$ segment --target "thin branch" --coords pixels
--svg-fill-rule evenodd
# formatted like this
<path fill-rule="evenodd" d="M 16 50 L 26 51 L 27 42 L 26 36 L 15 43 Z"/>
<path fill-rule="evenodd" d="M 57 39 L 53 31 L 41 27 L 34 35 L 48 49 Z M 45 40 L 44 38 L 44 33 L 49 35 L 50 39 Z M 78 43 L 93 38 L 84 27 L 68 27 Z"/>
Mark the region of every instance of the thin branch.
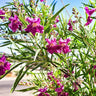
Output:
<path fill-rule="evenodd" d="M 70 15 L 66 8 L 65 9 L 66 11 L 69 17 L 70 17 Z M 64 6 L 65 6 L 63 0 L 61 0 L 61 1 L 63 5 Z"/>

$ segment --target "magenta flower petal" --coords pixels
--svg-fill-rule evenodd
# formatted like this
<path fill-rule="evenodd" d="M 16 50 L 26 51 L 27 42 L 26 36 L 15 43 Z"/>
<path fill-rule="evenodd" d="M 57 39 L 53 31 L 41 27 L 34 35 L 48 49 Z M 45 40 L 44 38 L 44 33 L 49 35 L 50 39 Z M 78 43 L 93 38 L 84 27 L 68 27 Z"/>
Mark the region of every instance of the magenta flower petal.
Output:
<path fill-rule="evenodd" d="M 4 54 L 0 59 L 0 62 L 4 62 L 5 63 L 6 62 L 6 58 Z"/>
<path fill-rule="evenodd" d="M 52 54 L 55 53 L 61 52 L 58 50 L 62 47 L 58 45 L 57 44 L 56 39 L 55 38 L 51 40 L 48 39 L 48 38 L 44 40 L 48 41 L 46 42 L 49 44 L 45 47 L 47 47 L 47 51 Z"/>
<path fill-rule="evenodd" d="M 69 96 L 69 93 L 68 92 L 64 92 L 64 96 Z"/>
<path fill-rule="evenodd" d="M 30 23 L 33 23 L 33 18 L 29 17 L 27 17 L 26 20 L 27 21 Z"/>
<path fill-rule="evenodd" d="M 57 27 L 55 23 L 53 26 L 55 29 Z"/>
<path fill-rule="evenodd" d="M 41 88 L 37 91 L 41 92 L 46 92 L 47 91 L 47 87 L 42 88 L 44 89 Z"/>
<path fill-rule="evenodd" d="M 43 33 L 44 29 L 45 28 L 41 25 L 38 26 L 38 31 L 36 32 L 40 33 Z"/>
<path fill-rule="evenodd" d="M 4 74 L 5 74 L 6 69 L 2 66 L 0 66 L 0 76 Z"/>
<path fill-rule="evenodd" d="M 0 15 L 5 15 L 5 11 L 4 10 L 0 10 Z M 4 16 L 0 16 L 1 19 L 4 19 L 6 17 Z"/>
<path fill-rule="evenodd" d="M 57 88 L 54 90 L 58 93 L 62 92 L 64 90 L 64 86 L 63 85 L 59 88 Z"/>
<path fill-rule="evenodd" d="M 38 94 L 38 96 L 50 96 L 47 92 L 46 94 L 47 88 L 47 87 L 42 88 L 44 89 L 40 88 L 38 91 L 42 93 Z"/>
<path fill-rule="evenodd" d="M 51 96 L 47 93 L 43 94 L 46 96 Z"/>
<path fill-rule="evenodd" d="M 66 74 L 65 75 L 64 73 L 64 77 L 67 78 L 70 76 Z"/>
<path fill-rule="evenodd" d="M 65 52 L 65 54 L 71 51 L 68 45 L 67 45 L 71 40 L 69 38 L 62 40 L 62 38 L 60 38 L 59 43 L 62 47 L 61 49 L 64 54 Z"/>
<path fill-rule="evenodd" d="M 47 51 L 52 54 L 55 53 L 57 53 L 56 48 L 56 46 L 52 46 L 48 45 L 45 47 L 47 47 Z"/>
<path fill-rule="evenodd" d="M 78 86 L 74 81 L 73 86 L 74 88 L 74 92 L 78 90 L 78 89 L 77 85 Z"/>
<path fill-rule="evenodd" d="M 5 73 L 6 70 L 10 70 L 10 66 L 11 64 L 10 63 L 6 61 L 6 58 L 4 54 L 0 59 L 0 75 L 6 74 Z"/>
<path fill-rule="evenodd" d="M 37 96 L 51 96 L 47 93 L 41 93 Z"/>
<path fill-rule="evenodd" d="M 61 53 L 62 49 L 61 51 L 62 47 L 61 45 L 56 45 L 55 48 L 55 53 Z"/>
<path fill-rule="evenodd" d="M 96 69 L 96 65 L 94 65 L 94 69 Z"/>
<path fill-rule="evenodd" d="M 62 50 L 65 54 L 69 52 L 71 52 L 71 50 L 70 50 L 68 45 L 67 45 L 63 47 Z"/>
<path fill-rule="evenodd" d="M 73 27 L 71 23 L 71 21 L 70 19 L 68 23 L 69 27 L 68 30 L 71 31 L 73 31 Z"/>
<path fill-rule="evenodd" d="M 89 17 L 91 16 L 88 16 L 87 21 L 85 24 L 85 26 L 87 26 L 94 20 Z"/>
<path fill-rule="evenodd" d="M 53 73 L 52 71 L 50 72 L 48 72 L 47 75 L 51 75 L 52 77 Z"/>
<path fill-rule="evenodd" d="M 61 37 L 59 40 L 59 44 L 62 45 L 66 45 L 72 40 L 69 38 L 63 40 Z"/>
<path fill-rule="evenodd" d="M 38 96 L 45 96 L 43 95 L 45 94 L 42 93 L 38 94 Z"/>
<path fill-rule="evenodd" d="M 86 14 L 87 13 L 90 17 L 96 10 L 96 8 L 94 8 L 90 10 L 89 11 L 88 7 L 85 7 Z"/>
<path fill-rule="evenodd" d="M 71 26 L 69 26 L 68 30 L 71 31 L 73 31 L 73 27 Z"/>
<path fill-rule="evenodd" d="M 10 17 L 9 20 L 10 21 L 12 22 L 8 25 L 10 29 L 14 32 L 18 31 L 16 30 L 20 28 L 21 25 L 22 27 L 22 24 L 19 20 L 17 15 L 13 16 L 15 17 Z M 22 28 L 21 27 L 21 29 L 22 29 Z"/>
<path fill-rule="evenodd" d="M 11 23 L 8 25 L 10 29 L 12 29 L 13 32 L 16 32 L 18 28 L 18 25 L 14 23 Z"/>
<path fill-rule="evenodd" d="M 27 25 L 27 28 L 24 30 L 27 32 L 31 32 L 35 37 L 36 32 L 41 33 L 43 33 L 44 29 L 45 28 L 41 25 L 40 24 L 40 18 L 33 18 L 27 17 L 26 20 L 27 21 L 31 24 Z"/>
<path fill-rule="evenodd" d="M 57 43 L 55 38 L 54 38 L 51 40 L 47 38 L 45 39 L 50 46 L 55 46 Z"/>
<path fill-rule="evenodd" d="M 40 0 L 42 2 L 45 0 Z"/>
<path fill-rule="evenodd" d="M 85 7 L 85 10 L 88 15 L 89 15 L 89 11 L 88 7 Z"/>
<path fill-rule="evenodd" d="M 56 39 L 49 40 L 48 38 L 44 40 L 48 41 L 46 42 L 49 44 L 45 47 L 47 47 L 47 51 L 52 54 L 55 53 L 61 53 L 62 52 L 66 54 L 67 53 L 71 51 L 69 48 L 69 46 L 67 45 L 70 41 L 70 39 L 69 38 L 64 40 L 61 39 L 63 38 L 60 38 L 59 43 L 59 45 L 57 45 Z"/>
<path fill-rule="evenodd" d="M 59 21 L 59 17 L 58 15 L 55 19 L 55 23 L 58 23 Z"/>
<path fill-rule="evenodd" d="M 27 21 L 31 24 L 35 23 L 39 25 L 40 23 L 40 18 L 33 18 L 27 17 L 26 20 Z"/>
<path fill-rule="evenodd" d="M 66 41 L 67 45 L 71 40 L 70 38 L 67 38 Z"/>
<path fill-rule="evenodd" d="M 10 68 L 11 64 L 8 62 L 6 62 L 4 66 L 6 70 L 10 70 Z"/>

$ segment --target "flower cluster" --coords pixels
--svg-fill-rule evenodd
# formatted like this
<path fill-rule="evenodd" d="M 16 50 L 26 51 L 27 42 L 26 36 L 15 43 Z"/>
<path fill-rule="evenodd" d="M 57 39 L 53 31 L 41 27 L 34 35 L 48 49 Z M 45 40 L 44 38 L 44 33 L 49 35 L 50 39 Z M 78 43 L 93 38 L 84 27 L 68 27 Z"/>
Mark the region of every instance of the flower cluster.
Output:
<path fill-rule="evenodd" d="M 69 93 L 67 92 L 63 92 L 64 88 L 63 84 L 60 88 L 56 88 L 55 90 L 58 94 L 58 96 L 69 96 Z"/>
<path fill-rule="evenodd" d="M 64 85 L 62 85 L 58 79 L 53 75 L 53 72 L 49 72 L 48 74 L 47 72 L 48 79 L 52 81 L 55 81 L 58 87 L 58 88 L 55 89 L 56 93 L 57 91 L 58 96 L 69 96 L 69 93 L 65 92 L 63 92 L 64 90 Z"/>
<path fill-rule="evenodd" d="M 31 32 L 35 37 L 35 34 L 36 32 L 41 33 L 43 33 L 44 29 L 45 28 L 41 25 L 40 24 L 40 18 L 33 18 L 27 17 L 26 20 L 27 21 L 29 22 L 29 26 L 28 24 L 26 29 L 25 27 L 25 31 L 27 32 Z M 16 14 L 14 17 L 10 17 L 9 20 L 10 21 L 12 22 L 8 24 L 10 25 L 8 25 L 10 29 L 14 32 L 18 31 L 16 30 L 18 29 L 22 31 L 22 24 L 19 20 L 18 16 Z"/>
<path fill-rule="evenodd" d="M 85 10 L 88 15 L 87 22 L 85 25 L 85 26 L 89 25 L 92 21 L 91 16 L 96 10 L 96 8 L 94 8 L 90 10 L 89 11 L 88 7 L 85 7 Z"/>
<path fill-rule="evenodd" d="M 5 15 L 5 11 L 4 10 L 0 10 L 0 15 Z M 1 19 L 4 19 L 6 17 L 4 16 L 0 16 Z"/>
<path fill-rule="evenodd" d="M 68 23 L 69 27 L 68 30 L 71 31 L 73 31 L 73 27 L 71 23 L 71 21 L 70 19 Z"/>
<path fill-rule="evenodd" d="M 53 80 L 57 82 L 55 83 L 59 86 L 63 86 L 62 85 L 58 79 L 53 75 L 53 72 L 48 72 L 47 75 L 49 80 Z"/>
<path fill-rule="evenodd" d="M 10 70 L 10 66 L 11 64 L 10 63 L 6 61 L 6 58 L 4 54 L 0 59 L 0 76 L 4 74 L 5 74 L 6 69 L 7 70 Z"/>
<path fill-rule="evenodd" d="M 10 21 L 12 22 L 8 25 L 10 29 L 14 32 L 18 31 L 17 30 L 17 29 L 21 30 L 22 23 L 20 22 L 18 16 L 16 14 L 14 17 L 10 17 L 9 20 Z"/>
<path fill-rule="evenodd" d="M 63 39 L 61 37 L 59 40 L 59 44 L 57 44 L 57 42 L 55 38 L 51 40 L 47 38 L 48 39 L 44 39 L 47 41 L 48 45 L 45 47 L 47 47 L 47 51 L 52 54 L 55 53 L 64 53 L 65 54 L 71 51 L 69 48 L 68 44 L 70 41 L 69 37 L 68 39 L 61 40 Z"/>
<path fill-rule="evenodd" d="M 45 28 L 41 25 L 40 24 L 40 18 L 33 18 L 27 17 L 26 20 L 27 22 L 28 20 L 29 24 L 25 30 L 27 32 L 31 32 L 35 37 L 36 32 L 41 33 L 43 33 L 44 29 Z"/>
<path fill-rule="evenodd" d="M 69 31 L 73 31 L 73 26 L 71 25 L 77 23 L 77 20 L 72 21 L 70 18 L 68 24 L 69 25 L 68 29 Z"/>
<path fill-rule="evenodd" d="M 47 92 L 46 94 L 47 88 L 47 87 L 42 88 L 44 89 L 40 88 L 38 91 L 41 93 L 39 94 L 37 95 L 39 96 L 50 96 Z"/>
<path fill-rule="evenodd" d="M 42 2 L 45 0 L 40 0 Z"/>

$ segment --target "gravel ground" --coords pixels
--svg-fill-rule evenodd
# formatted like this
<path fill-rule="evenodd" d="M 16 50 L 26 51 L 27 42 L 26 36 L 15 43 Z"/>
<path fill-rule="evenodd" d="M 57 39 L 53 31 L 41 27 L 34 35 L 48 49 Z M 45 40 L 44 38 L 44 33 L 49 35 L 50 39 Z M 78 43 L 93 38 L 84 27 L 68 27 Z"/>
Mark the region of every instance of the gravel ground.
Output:
<path fill-rule="evenodd" d="M 11 88 L 15 80 L 15 78 L 10 77 L 12 78 L 9 77 L 5 77 L 7 78 L 2 78 L 4 79 L 0 80 L 0 96 L 35 96 L 33 95 L 32 95 L 32 91 L 25 92 L 21 93 L 23 92 L 16 92 L 10 93 Z M 19 90 L 19 89 L 23 89 L 24 87 L 24 89 L 28 87 L 26 86 L 18 85 L 16 89 Z"/>

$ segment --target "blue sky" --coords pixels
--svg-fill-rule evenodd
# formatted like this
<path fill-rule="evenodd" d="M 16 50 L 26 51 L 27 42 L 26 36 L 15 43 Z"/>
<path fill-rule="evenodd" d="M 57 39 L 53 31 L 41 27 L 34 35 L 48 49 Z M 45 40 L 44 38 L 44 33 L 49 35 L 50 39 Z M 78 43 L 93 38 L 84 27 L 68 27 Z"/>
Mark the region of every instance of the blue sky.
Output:
<path fill-rule="evenodd" d="M 68 11 L 71 11 L 73 7 L 75 7 L 80 10 L 82 9 L 80 7 L 82 6 L 81 2 L 86 3 L 88 3 L 89 0 L 63 0 L 62 1 L 63 1 L 64 5 L 69 4 L 71 4 L 67 7 Z M 63 4 L 62 4 L 61 0 L 56 0 L 57 1 L 56 10 L 61 9 L 59 8 L 63 7 Z M 48 4 L 49 3 L 53 0 L 47 0 Z"/>
<path fill-rule="evenodd" d="M 66 6 L 66 4 L 71 4 L 67 7 L 69 12 L 70 11 L 71 11 L 73 7 L 75 7 L 79 10 L 81 11 L 80 5 L 81 6 L 82 5 L 81 2 L 88 3 L 89 0 L 62 0 Z M 61 0 L 55 0 L 57 1 L 56 10 L 58 10 L 63 6 L 61 2 Z M 5 2 L 12 2 L 14 0 L 1 0 L 0 3 L 0 7 L 3 5 L 5 5 Z M 47 0 L 47 4 L 49 4 L 54 0 Z M 28 1 L 30 0 L 26 0 L 24 1 Z M 21 1 L 23 0 L 18 0 Z"/>
<path fill-rule="evenodd" d="M 81 14 L 83 14 L 84 17 L 84 13 L 82 8 L 79 8 L 84 5 L 82 4 L 81 3 L 81 2 L 89 4 L 88 3 L 89 0 L 62 0 L 63 1 L 64 5 L 69 4 L 71 4 L 66 8 L 71 15 L 72 11 L 72 8 L 75 7 L 76 7 Z M 56 1 L 57 1 L 56 8 L 55 7 L 55 12 L 57 12 L 61 7 L 62 9 L 63 5 L 61 1 L 61 0 L 54 0 Z M 6 2 L 12 2 L 14 0 L 1 0 L 0 3 L 0 7 L 6 4 Z M 46 0 L 48 5 L 49 4 L 53 1 L 53 0 Z M 27 2 L 30 0 L 25 0 Z M 18 0 L 21 1 L 23 0 Z"/>
<path fill-rule="evenodd" d="M 81 13 L 83 17 L 84 15 L 84 10 L 81 8 L 79 8 L 83 6 L 83 4 L 81 2 L 88 4 L 88 1 L 90 0 L 62 0 L 63 1 L 64 5 L 69 4 L 71 5 L 67 6 L 66 10 L 67 8 L 67 10 L 70 14 L 71 16 L 72 12 L 72 8 L 75 7 L 77 8 L 80 13 L 80 15 Z M 61 7 L 62 9 L 63 5 L 61 1 L 61 0 L 55 0 L 56 1 L 57 1 L 56 8 L 55 7 L 55 12 L 57 12 Z M 6 2 L 12 2 L 14 0 L 1 0 L 0 3 L 0 7 L 6 4 Z M 52 0 L 46 0 L 48 5 L 54 0 Z M 30 0 L 25 0 L 25 2 L 28 2 Z M 18 0 L 21 1 L 22 3 L 22 0 Z"/>
<path fill-rule="evenodd" d="M 72 12 L 72 8 L 75 7 L 77 8 L 80 13 L 84 16 L 84 12 L 82 8 L 79 8 L 83 6 L 83 4 L 81 4 L 81 2 L 89 4 L 88 3 L 89 0 L 62 0 L 63 1 L 64 5 L 69 4 L 71 4 L 66 8 L 70 14 L 70 16 Z M 61 0 L 54 0 L 56 1 L 57 1 L 56 8 L 55 7 L 55 12 L 57 12 L 61 7 L 62 9 L 63 5 L 61 1 Z M 6 2 L 12 2 L 14 0 L 1 0 L 0 3 L 0 7 L 6 4 Z M 47 0 L 47 4 L 50 4 L 53 0 Z M 30 0 L 25 0 L 27 2 Z M 18 0 L 21 1 L 23 0 Z"/>

